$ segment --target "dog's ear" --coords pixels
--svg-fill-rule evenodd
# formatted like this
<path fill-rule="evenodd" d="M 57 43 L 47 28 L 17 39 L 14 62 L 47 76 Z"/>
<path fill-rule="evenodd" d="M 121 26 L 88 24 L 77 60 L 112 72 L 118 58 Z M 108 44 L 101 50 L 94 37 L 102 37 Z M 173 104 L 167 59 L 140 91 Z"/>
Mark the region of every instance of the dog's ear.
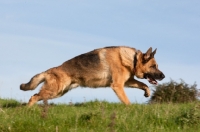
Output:
<path fill-rule="evenodd" d="M 144 61 L 148 61 L 150 58 L 152 54 L 152 47 L 150 47 L 144 55 Z"/>
<path fill-rule="evenodd" d="M 152 59 L 156 53 L 157 49 L 157 47 L 151 54 Z"/>

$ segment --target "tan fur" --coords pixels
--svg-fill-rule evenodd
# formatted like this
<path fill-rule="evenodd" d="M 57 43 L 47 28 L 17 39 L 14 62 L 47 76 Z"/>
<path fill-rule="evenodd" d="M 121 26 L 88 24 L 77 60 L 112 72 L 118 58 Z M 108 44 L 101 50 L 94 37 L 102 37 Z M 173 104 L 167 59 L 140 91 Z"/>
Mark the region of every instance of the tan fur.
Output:
<path fill-rule="evenodd" d="M 46 71 L 36 75 L 26 84 L 21 84 L 20 89 L 25 91 L 28 90 L 34 90 L 41 82 L 45 82 L 44 83 L 39 93 L 32 96 L 29 101 L 28 105 L 31 106 L 35 103 L 40 100 L 46 100 L 55 98 L 63 95 L 70 90 L 79 86 L 84 87 L 91 87 L 95 88 L 100 87 L 111 87 L 122 102 L 128 105 L 130 102 L 126 95 L 124 91 L 124 86 L 129 87 L 135 88 L 139 88 L 145 91 L 145 96 L 148 97 L 150 96 L 150 91 L 147 85 L 134 79 L 134 76 L 143 79 L 146 72 L 152 72 L 150 66 L 155 64 L 157 65 L 155 60 L 152 56 L 150 59 L 151 54 L 153 57 L 155 53 L 150 50 L 144 54 L 140 51 L 139 51 L 134 48 L 127 47 L 123 46 L 118 47 L 107 47 L 99 49 L 94 50 L 85 54 L 80 55 L 72 59 L 65 62 L 61 65 L 57 67 L 52 68 Z M 153 72 L 158 72 L 157 70 Z"/>

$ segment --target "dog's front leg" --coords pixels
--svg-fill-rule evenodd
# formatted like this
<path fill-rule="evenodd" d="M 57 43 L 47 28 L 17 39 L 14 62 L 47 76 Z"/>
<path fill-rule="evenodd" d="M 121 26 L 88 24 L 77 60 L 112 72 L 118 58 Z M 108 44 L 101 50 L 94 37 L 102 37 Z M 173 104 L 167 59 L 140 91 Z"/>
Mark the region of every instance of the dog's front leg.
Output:
<path fill-rule="evenodd" d="M 150 91 L 147 85 L 139 81 L 134 79 L 135 78 L 130 78 L 125 84 L 126 87 L 138 88 L 144 90 L 145 92 L 144 96 L 147 97 L 151 96 L 150 95 Z"/>
<path fill-rule="evenodd" d="M 123 85 L 115 83 L 111 83 L 113 84 L 111 86 L 114 91 L 118 97 L 121 101 L 122 102 L 127 105 L 131 104 L 125 93 Z"/>

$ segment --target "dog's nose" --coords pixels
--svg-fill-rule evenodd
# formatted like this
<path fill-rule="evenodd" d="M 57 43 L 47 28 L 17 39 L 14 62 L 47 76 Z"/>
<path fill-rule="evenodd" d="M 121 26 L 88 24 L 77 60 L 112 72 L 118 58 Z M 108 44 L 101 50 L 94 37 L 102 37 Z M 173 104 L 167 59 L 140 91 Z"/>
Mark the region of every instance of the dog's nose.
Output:
<path fill-rule="evenodd" d="M 161 79 L 165 78 L 165 76 L 162 72 L 160 77 L 163 78 Z"/>

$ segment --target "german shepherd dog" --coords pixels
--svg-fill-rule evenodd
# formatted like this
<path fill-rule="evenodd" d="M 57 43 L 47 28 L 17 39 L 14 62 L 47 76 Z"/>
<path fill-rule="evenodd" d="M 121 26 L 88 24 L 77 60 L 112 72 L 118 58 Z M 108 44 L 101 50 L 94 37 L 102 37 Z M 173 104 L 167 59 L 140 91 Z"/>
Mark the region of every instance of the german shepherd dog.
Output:
<path fill-rule="evenodd" d="M 156 48 L 152 53 L 152 47 L 149 48 L 146 53 L 142 53 L 141 51 L 134 48 L 123 46 L 114 46 L 112 47 L 107 47 L 93 50 L 93 51 L 77 56 L 65 62 L 61 65 L 57 67 L 52 68 L 44 72 L 38 74 L 33 77 L 28 83 L 20 85 L 20 89 L 25 91 L 30 90 L 34 90 L 40 83 L 44 82 L 44 83 L 39 93 L 32 96 L 29 101 L 28 106 L 32 106 L 34 104 L 38 101 L 51 99 L 62 96 L 70 90 L 79 86 L 84 87 L 91 87 L 95 88 L 100 87 L 111 87 L 121 101 L 126 105 L 131 104 L 124 91 L 124 87 L 138 88 L 144 90 L 144 97 L 150 97 L 150 91 L 147 85 L 141 82 L 134 79 L 134 76 L 141 79 L 146 79 L 152 84 L 157 84 L 157 80 L 161 80 L 166 77 L 159 69 L 154 56 L 156 52 Z"/>

